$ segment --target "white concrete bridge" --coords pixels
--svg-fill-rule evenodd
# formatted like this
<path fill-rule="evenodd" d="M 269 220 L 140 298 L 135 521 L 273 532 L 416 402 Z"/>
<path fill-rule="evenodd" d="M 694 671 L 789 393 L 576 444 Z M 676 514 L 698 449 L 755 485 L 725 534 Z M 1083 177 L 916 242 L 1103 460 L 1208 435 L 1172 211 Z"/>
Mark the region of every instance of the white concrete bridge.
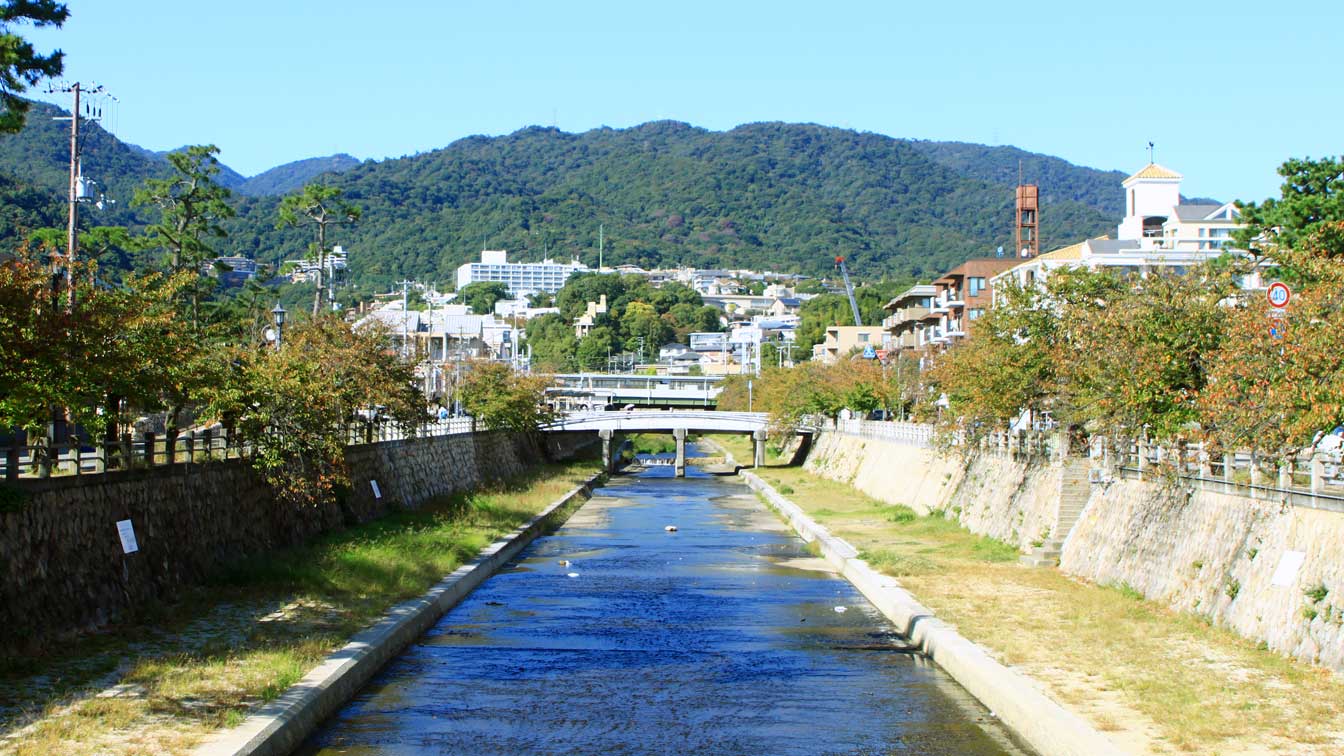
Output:
<path fill-rule="evenodd" d="M 688 433 L 736 433 L 751 434 L 754 441 L 754 466 L 763 466 L 768 415 L 763 413 L 681 410 L 663 411 L 657 410 L 612 411 L 572 413 L 561 417 L 542 430 L 549 431 L 597 431 L 603 442 L 603 460 L 609 471 L 615 468 L 610 441 L 616 433 L 643 433 L 658 432 L 671 433 L 676 440 L 676 455 L 675 464 L 677 477 L 683 476 L 685 468 L 685 440 Z"/>

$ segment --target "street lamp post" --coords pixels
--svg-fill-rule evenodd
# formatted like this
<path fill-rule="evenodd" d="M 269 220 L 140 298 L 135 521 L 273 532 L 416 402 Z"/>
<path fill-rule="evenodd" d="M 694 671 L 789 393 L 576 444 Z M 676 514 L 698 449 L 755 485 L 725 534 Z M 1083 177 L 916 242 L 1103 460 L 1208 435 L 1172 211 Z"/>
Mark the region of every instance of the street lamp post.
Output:
<path fill-rule="evenodd" d="M 278 352 L 282 345 L 283 328 L 286 318 L 287 312 L 278 301 L 275 306 L 271 311 L 274 321 L 276 329 L 275 347 Z"/>

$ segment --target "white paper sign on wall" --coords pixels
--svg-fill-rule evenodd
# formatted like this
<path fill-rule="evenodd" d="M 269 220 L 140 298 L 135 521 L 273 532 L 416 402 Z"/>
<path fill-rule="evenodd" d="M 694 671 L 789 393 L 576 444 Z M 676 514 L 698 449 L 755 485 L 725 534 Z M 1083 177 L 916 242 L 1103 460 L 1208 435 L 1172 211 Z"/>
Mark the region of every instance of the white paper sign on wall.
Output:
<path fill-rule="evenodd" d="M 1286 551 L 1282 556 L 1271 579 L 1272 586 L 1289 587 L 1295 583 L 1297 574 L 1305 559 L 1305 553 L 1297 551 Z"/>
<path fill-rule="evenodd" d="M 381 499 L 381 492 L 378 484 L 376 480 L 371 480 L 370 482 L 372 490 L 376 499 Z"/>
<path fill-rule="evenodd" d="M 138 546 L 131 519 L 127 519 L 116 523 L 117 528 L 124 554 L 130 554 L 138 551 Z"/>

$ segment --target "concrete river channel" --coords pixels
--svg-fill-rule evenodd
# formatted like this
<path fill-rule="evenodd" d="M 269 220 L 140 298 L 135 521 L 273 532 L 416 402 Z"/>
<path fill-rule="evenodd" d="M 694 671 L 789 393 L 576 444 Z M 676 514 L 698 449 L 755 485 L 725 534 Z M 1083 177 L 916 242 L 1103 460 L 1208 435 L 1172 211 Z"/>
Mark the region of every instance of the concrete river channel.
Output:
<path fill-rule="evenodd" d="M 442 618 L 434 627 L 385 668 L 298 751 L 302 754 L 510 754 L 1026 754 L 1030 752 L 942 670 L 906 649 L 892 627 L 851 585 L 834 574 L 736 478 L 713 477 L 692 466 L 684 479 L 674 479 L 671 465 L 653 465 L 613 479 L 553 534 L 540 538 Z"/>

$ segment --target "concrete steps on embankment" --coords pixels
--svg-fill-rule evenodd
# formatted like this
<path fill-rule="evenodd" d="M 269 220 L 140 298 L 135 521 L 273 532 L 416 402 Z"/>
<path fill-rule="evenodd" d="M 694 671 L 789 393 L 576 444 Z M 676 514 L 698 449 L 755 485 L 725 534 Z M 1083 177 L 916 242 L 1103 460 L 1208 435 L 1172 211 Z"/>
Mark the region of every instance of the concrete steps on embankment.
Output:
<path fill-rule="evenodd" d="M 1034 567 L 1058 565 L 1064 542 L 1078 521 L 1091 495 L 1091 486 L 1089 474 L 1090 463 L 1087 459 L 1071 458 L 1066 461 L 1061 472 L 1057 510 L 1051 538 L 1035 548 L 1029 553 L 1020 557 L 1019 563 Z"/>

